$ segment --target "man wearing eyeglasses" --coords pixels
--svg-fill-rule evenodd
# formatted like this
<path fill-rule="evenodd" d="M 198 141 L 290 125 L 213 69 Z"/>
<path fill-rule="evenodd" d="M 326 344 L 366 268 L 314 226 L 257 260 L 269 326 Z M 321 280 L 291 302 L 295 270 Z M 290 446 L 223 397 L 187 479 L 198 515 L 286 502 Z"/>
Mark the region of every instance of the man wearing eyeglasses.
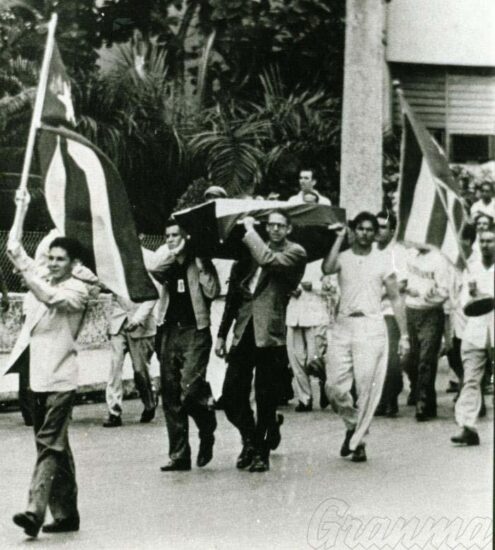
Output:
<path fill-rule="evenodd" d="M 249 251 L 252 260 L 247 263 L 243 273 L 238 278 L 238 300 L 236 306 L 234 332 L 223 389 L 225 411 L 228 418 L 241 434 L 243 447 L 235 465 L 240 469 L 249 468 L 249 472 L 263 472 L 269 470 L 269 453 L 280 444 L 280 425 L 282 417 L 277 418 L 276 412 L 283 370 L 287 365 L 285 316 L 290 293 L 296 289 L 303 276 L 306 262 L 306 251 L 299 245 L 291 242 L 287 238 L 291 231 L 291 224 L 287 214 L 280 210 L 270 213 L 266 227 L 268 240 L 264 241 L 255 229 L 255 219 L 248 216 L 243 221 L 246 232 L 243 240 Z M 255 422 L 249 399 L 253 374 L 256 367 L 255 390 L 257 414 Z M 216 348 L 226 343 L 218 341 Z"/>

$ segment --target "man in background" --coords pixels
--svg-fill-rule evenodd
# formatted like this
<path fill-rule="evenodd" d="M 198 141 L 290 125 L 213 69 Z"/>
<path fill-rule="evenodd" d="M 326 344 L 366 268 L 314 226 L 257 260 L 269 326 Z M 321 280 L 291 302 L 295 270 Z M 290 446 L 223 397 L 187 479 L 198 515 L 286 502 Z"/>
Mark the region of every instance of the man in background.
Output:
<path fill-rule="evenodd" d="M 288 202 L 294 204 L 308 202 L 303 196 L 307 193 L 312 193 L 317 195 L 319 204 L 331 205 L 331 201 L 326 197 L 320 194 L 315 188 L 317 184 L 315 169 L 310 168 L 300 170 L 299 177 L 300 192 L 292 196 L 288 200 Z"/>

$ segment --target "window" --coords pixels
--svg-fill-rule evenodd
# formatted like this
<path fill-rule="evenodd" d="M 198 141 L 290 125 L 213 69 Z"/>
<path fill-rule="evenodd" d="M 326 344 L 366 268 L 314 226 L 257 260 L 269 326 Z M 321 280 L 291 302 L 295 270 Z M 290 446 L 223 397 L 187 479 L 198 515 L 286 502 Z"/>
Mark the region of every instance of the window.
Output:
<path fill-rule="evenodd" d="M 470 162 L 477 162 L 481 163 L 495 159 L 495 136 L 481 135 L 450 134 L 450 140 L 451 144 L 450 151 L 450 160 L 453 162 L 463 163 Z"/>

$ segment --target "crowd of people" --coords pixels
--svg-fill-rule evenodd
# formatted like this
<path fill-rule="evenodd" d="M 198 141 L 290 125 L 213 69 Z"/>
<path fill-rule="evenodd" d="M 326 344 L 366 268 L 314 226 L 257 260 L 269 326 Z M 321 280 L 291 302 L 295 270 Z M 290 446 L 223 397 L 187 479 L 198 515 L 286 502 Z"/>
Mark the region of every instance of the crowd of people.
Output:
<path fill-rule="evenodd" d="M 321 409 L 330 406 L 342 418 L 345 430 L 340 454 L 354 462 L 366 462 L 366 439 L 373 416 L 398 417 L 404 370 L 409 380 L 408 405 L 415 407 L 415 420 L 425 422 L 437 417 L 436 372 L 442 345 L 457 379 L 455 419 L 461 430 L 451 438 L 455 444 L 478 445 L 477 420 L 483 412 L 483 391 L 493 375 L 493 310 L 476 317 L 466 316 L 464 307 L 475 299 L 493 298 L 495 251 L 494 203 L 492 185 L 483 185 L 481 199 L 471 207 L 474 225 L 466 225 L 461 238 L 465 262 L 454 267 L 435 249 L 427 245 L 406 246 L 395 241 L 396 219 L 393 212 L 360 213 L 346 226 L 337 227 L 335 242 L 322 260 L 308 263 L 305 249 L 291 240 L 292 222 L 285 209 L 271 210 L 263 233 L 252 216 L 243 217 L 245 254 L 232 265 L 221 323 L 214 343 L 211 332 L 210 304 L 220 293 L 219 277 L 212 261 L 195 255 L 184 231 L 173 218 L 166 224 L 165 243 L 155 251 L 143 250 L 144 262 L 158 289 L 159 300 L 136 304 L 114 295 L 110 325 L 112 359 L 106 394 L 108 414 L 103 426 L 110 428 L 122 426 L 122 370 L 125 353 L 131 356 L 135 380 L 144 408 L 140 419 L 144 424 L 154 419 L 158 400 L 149 372 L 151 356 L 156 351 L 160 363 L 161 396 L 169 442 L 169 462 L 160 468 L 163 472 L 188 471 L 192 466 L 188 417 L 193 419 L 200 435 L 196 466 L 202 468 L 212 460 L 219 409 L 240 434 L 240 451 L 235 461 L 236 468 L 256 473 L 270 470 L 270 453 L 280 445 L 284 416 L 277 410 L 287 395 L 288 365 L 292 374 L 297 414 L 313 411 L 311 375 L 318 379 Z M 26 319 L 8 366 L 28 361 L 37 459 L 26 510 L 12 518 L 31 537 L 43 532 L 70 532 L 79 528 L 75 471 L 67 433 L 77 386 L 76 341 L 87 300 L 99 287 L 95 276 L 78 262 L 78 244 L 62 236 L 48 243 L 44 272 L 25 253 L 16 234 L 9 239 L 8 254 L 29 289 L 25 306 Z M 288 202 L 331 204 L 316 188 L 315 172 L 310 169 L 300 171 L 300 192 Z M 221 396 L 215 403 L 206 375 L 212 349 L 227 365 Z M 224 195 L 220 190 L 210 188 L 209 200 Z M 43 525 L 48 506 L 54 523 Z"/>

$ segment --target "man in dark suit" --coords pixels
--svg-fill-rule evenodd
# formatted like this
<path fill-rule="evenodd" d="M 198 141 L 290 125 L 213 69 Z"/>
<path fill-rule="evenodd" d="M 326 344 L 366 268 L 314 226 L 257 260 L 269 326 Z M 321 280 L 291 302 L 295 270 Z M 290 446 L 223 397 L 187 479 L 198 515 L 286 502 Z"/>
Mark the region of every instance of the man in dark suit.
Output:
<path fill-rule="evenodd" d="M 269 448 L 275 448 L 280 440 L 276 414 L 283 370 L 287 365 L 285 314 L 290 293 L 296 289 L 303 275 L 306 262 L 306 252 L 302 247 L 287 240 L 291 227 L 290 220 L 283 211 L 276 210 L 270 214 L 267 225 L 268 243 L 264 242 L 254 227 L 256 221 L 251 217 L 246 217 L 243 221 L 246 232 L 243 240 L 251 255 L 251 262 L 238 262 L 239 271 L 231 282 L 238 285 L 234 332 L 223 389 L 224 406 L 227 417 L 241 433 L 243 448 L 236 465 L 240 469 L 248 467 L 250 472 L 263 472 L 269 469 Z M 256 423 L 249 401 L 253 372 L 256 366 L 255 390 L 257 413 Z M 221 340 L 217 344 L 216 350 L 225 346 L 225 335 L 220 335 Z"/>

